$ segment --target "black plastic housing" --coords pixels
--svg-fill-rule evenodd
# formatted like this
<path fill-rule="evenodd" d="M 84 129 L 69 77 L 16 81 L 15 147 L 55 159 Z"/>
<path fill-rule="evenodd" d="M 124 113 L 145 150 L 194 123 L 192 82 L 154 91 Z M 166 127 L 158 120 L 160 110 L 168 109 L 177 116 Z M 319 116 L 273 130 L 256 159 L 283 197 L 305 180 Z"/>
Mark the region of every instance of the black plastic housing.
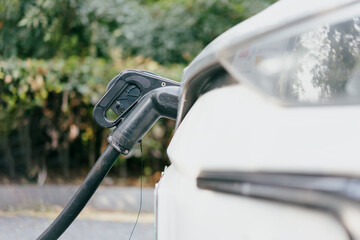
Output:
<path fill-rule="evenodd" d="M 170 86 L 179 86 L 179 83 L 169 79 L 164 78 L 155 74 L 146 71 L 129 69 L 123 71 L 112 79 L 108 85 L 107 91 L 95 106 L 93 112 L 93 116 L 96 122 L 101 126 L 105 128 L 110 128 L 116 125 L 129 114 L 129 112 L 141 98 L 154 89 Z M 106 115 L 111 108 L 118 116 L 115 120 L 109 120 Z"/>
<path fill-rule="evenodd" d="M 124 154 L 127 154 L 135 145 L 149 130 L 156 122 L 159 118 L 163 117 L 176 120 L 179 97 L 179 86 L 172 86 L 170 87 L 163 87 L 153 90 L 144 96 L 129 113 L 110 135 L 107 140 L 115 149 Z"/>

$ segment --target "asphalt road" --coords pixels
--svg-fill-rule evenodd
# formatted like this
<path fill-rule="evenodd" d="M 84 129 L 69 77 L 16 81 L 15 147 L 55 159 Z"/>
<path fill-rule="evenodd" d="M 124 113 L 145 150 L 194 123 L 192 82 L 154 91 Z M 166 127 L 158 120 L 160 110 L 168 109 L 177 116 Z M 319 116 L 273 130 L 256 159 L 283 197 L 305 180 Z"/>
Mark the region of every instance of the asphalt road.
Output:
<path fill-rule="evenodd" d="M 136 217 L 135 213 L 127 214 L 112 214 L 106 213 L 92 212 L 82 216 L 74 222 L 62 236 L 60 240 L 90 240 L 109 239 L 128 240 Z M 56 215 L 56 213 L 50 213 L 18 212 L 14 213 L 10 212 L 0 212 L 0 240 L 35 240 L 40 234 L 52 221 Z M 147 240 L 154 239 L 153 214 L 146 214 L 144 215 L 140 215 L 139 221 L 131 239 L 134 240 Z"/>

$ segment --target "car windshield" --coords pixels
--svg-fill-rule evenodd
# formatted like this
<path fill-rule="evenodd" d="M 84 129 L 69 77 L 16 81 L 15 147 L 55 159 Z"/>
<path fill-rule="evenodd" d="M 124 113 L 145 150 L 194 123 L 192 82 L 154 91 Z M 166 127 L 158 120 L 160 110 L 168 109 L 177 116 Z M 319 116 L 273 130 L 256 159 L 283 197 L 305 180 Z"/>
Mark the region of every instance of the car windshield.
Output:
<path fill-rule="evenodd" d="M 231 54 L 228 61 L 236 76 L 239 80 L 248 82 L 264 92 L 281 100 L 286 103 L 307 103 L 311 104 L 360 102 L 360 67 L 359 63 L 360 55 L 360 17 L 354 17 L 332 24 L 326 24 L 298 34 L 292 34 L 291 37 L 285 37 L 263 43 L 256 42 Z"/>

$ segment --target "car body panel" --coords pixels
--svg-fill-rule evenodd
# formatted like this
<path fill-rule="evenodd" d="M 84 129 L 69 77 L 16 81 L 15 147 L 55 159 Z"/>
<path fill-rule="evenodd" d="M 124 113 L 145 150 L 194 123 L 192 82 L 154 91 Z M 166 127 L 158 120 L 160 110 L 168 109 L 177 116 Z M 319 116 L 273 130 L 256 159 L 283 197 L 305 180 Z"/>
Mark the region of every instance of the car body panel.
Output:
<path fill-rule="evenodd" d="M 302 239 L 313 240 L 323 239 L 332 240 L 339 240 L 348 239 L 345 231 L 332 216 L 322 212 L 291 205 L 262 200 L 217 193 L 206 190 L 201 190 L 197 189 L 194 179 L 182 174 L 173 164 L 165 172 L 160 183 L 158 205 L 158 217 L 157 240 L 188 240 L 197 239 L 216 240 L 220 239 L 255 240 L 270 240 L 281 239 L 304 240 Z"/>
<path fill-rule="evenodd" d="M 360 175 L 360 167 L 358 142 L 360 142 L 360 105 L 339 106 L 285 107 L 274 104 L 265 97 L 240 84 L 233 86 L 217 89 L 207 93 L 200 97 L 191 109 L 177 130 L 168 148 L 168 154 L 173 164 L 190 176 L 195 177 L 203 170 L 224 170 L 269 171 L 325 174 L 329 173 L 341 175 Z"/>
<path fill-rule="evenodd" d="M 197 188 L 196 179 L 200 172 L 205 170 L 230 171 L 302 173 L 311 174 L 329 174 L 351 176 L 360 176 L 359 151 L 357 145 L 360 139 L 360 105 L 321 107 L 300 107 L 290 108 L 275 105 L 264 96 L 259 95 L 243 85 L 239 84 L 210 91 L 199 98 L 184 119 L 173 138 L 168 149 L 168 154 L 172 163 L 161 179 L 157 194 L 157 235 L 159 240 L 194 239 L 348 239 L 348 235 L 338 220 L 329 212 L 278 202 L 231 195 Z"/>

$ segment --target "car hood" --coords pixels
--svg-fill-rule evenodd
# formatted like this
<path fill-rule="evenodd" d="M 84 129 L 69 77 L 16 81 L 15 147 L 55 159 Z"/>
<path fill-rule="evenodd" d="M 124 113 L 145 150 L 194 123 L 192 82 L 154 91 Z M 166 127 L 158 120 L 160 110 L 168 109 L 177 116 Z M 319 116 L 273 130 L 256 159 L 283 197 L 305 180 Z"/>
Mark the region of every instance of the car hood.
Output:
<path fill-rule="evenodd" d="M 219 59 L 221 55 L 225 50 L 265 36 L 279 29 L 285 28 L 306 20 L 334 11 L 360 1 L 356 0 L 320 0 L 316 1 L 310 0 L 304 0 L 300 1 L 296 0 L 283 0 L 274 4 L 256 15 L 237 25 L 222 34 L 214 40 L 198 54 L 188 67 L 184 69 L 182 80 L 184 82 L 191 79 L 203 70 L 219 63 Z"/>

